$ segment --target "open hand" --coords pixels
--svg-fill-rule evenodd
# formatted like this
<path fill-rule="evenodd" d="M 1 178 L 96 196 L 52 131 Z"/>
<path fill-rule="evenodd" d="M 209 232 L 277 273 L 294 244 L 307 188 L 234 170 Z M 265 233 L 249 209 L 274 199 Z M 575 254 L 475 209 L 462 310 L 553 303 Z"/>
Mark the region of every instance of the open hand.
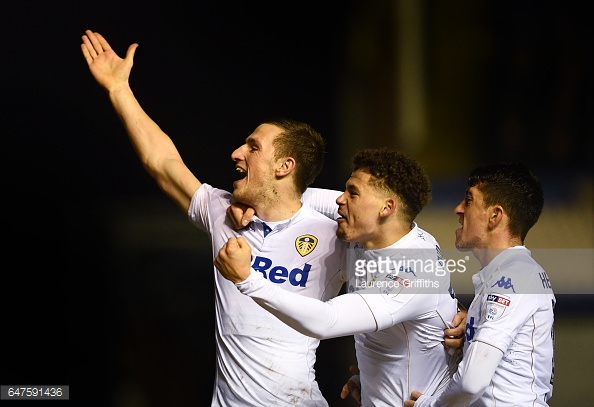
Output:
<path fill-rule="evenodd" d="M 86 30 L 82 38 L 81 50 L 92 74 L 96 81 L 105 89 L 110 92 L 122 87 L 127 87 L 131 69 L 133 65 L 133 58 L 138 44 L 132 44 L 128 49 L 125 59 L 120 58 L 112 49 L 106 40 L 98 33 Z"/>

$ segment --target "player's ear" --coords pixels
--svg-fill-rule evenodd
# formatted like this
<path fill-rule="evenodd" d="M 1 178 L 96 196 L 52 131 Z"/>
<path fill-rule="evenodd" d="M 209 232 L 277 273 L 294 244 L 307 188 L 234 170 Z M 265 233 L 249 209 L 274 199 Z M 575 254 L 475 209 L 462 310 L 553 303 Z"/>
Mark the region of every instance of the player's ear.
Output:
<path fill-rule="evenodd" d="M 385 199 L 379 213 L 380 217 L 384 217 L 388 216 L 396 211 L 397 203 L 397 202 L 394 198 L 390 197 Z"/>
<path fill-rule="evenodd" d="M 487 211 L 489 215 L 489 219 L 488 223 L 491 230 L 503 225 L 504 218 L 505 212 L 502 207 L 503 206 L 497 205 L 492 205 Z"/>
<path fill-rule="evenodd" d="M 285 157 L 279 160 L 279 164 L 276 171 L 276 176 L 281 177 L 283 177 L 289 174 L 295 169 L 296 165 L 296 164 L 295 160 L 291 157 Z"/>

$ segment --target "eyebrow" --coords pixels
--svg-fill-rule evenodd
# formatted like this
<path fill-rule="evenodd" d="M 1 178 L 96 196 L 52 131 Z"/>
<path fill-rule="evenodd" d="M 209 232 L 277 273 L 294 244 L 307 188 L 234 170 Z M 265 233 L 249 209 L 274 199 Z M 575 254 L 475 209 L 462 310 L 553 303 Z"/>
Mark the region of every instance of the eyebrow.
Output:
<path fill-rule="evenodd" d="M 347 182 L 346 186 L 346 190 L 350 192 L 359 192 L 359 190 L 357 186 L 351 183 Z"/>
<path fill-rule="evenodd" d="M 258 146 L 259 144 L 251 135 L 246 138 L 245 143 L 248 145 L 256 145 Z"/>

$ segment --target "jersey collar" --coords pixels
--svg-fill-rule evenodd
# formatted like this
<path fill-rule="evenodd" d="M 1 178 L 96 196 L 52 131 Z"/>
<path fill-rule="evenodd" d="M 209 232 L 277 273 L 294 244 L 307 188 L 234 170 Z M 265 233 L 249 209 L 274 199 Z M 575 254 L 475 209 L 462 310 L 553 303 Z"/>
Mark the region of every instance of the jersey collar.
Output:
<path fill-rule="evenodd" d="M 289 227 L 290 225 L 298 222 L 305 218 L 307 214 L 308 209 L 303 205 L 292 217 L 288 219 L 283 221 L 271 222 L 266 222 L 254 215 L 248 227 L 250 230 L 257 231 L 261 232 L 265 237 L 272 234 L 278 233 Z M 271 230 L 266 231 L 267 226 Z"/>

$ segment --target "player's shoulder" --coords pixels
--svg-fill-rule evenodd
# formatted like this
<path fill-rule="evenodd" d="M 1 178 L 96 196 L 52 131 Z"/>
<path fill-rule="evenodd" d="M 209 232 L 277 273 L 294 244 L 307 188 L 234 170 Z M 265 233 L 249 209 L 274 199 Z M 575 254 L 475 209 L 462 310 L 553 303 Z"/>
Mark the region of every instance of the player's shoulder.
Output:
<path fill-rule="evenodd" d="M 544 270 L 535 259 L 532 258 L 530 251 L 522 247 L 508 249 L 500 254 L 501 258 L 495 258 L 496 263 L 491 269 L 491 273 L 488 284 L 493 287 L 509 289 L 516 294 L 532 294 L 551 291 L 552 289 L 549 278 Z"/>
<path fill-rule="evenodd" d="M 199 187 L 194 194 L 193 199 L 199 199 L 210 202 L 215 201 L 220 201 L 224 203 L 230 205 L 233 201 L 233 195 L 228 191 L 213 187 L 212 185 L 206 183 L 202 183 L 200 187 Z"/>
<path fill-rule="evenodd" d="M 511 248 L 506 250 L 503 254 L 505 255 L 498 266 L 497 274 L 505 273 L 512 275 L 521 275 L 525 276 L 530 275 L 537 275 L 544 271 L 540 265 L 531 255 L 530 251 L 525 248 L 517 247 L 519 248 Z"/>
<path fill-rule="evenodd" d="M 303 205 L 297 214 L 295 218 L 295 222 L 302 222 L 315 224 L 318 223 L 325 227 L 332 226 L 336 227 L 337 224 L 336 221 L 315 210 L 307 205 Z"/>
<path fill-rule="evenodd" d="M 224 214 L 233 201 L 233 197 L 231 193 L 227 191 L 215 188 L 208 184 L 202 183 L 191 198 L 187 213 L 193 223 L 200 223 L 205 221 L 205 219 L 199 220 L 208 214 L 211 220 L 218 218 Z"/>
<path fill-rule="evenodd" d="M 437 240 L 432 234 L 421 228 L 415 223 L 410 233 L 410 240 L 409 244 L 413 247 L 420 248 L 432 248 L 439 247 L 439 244 Z"/>

